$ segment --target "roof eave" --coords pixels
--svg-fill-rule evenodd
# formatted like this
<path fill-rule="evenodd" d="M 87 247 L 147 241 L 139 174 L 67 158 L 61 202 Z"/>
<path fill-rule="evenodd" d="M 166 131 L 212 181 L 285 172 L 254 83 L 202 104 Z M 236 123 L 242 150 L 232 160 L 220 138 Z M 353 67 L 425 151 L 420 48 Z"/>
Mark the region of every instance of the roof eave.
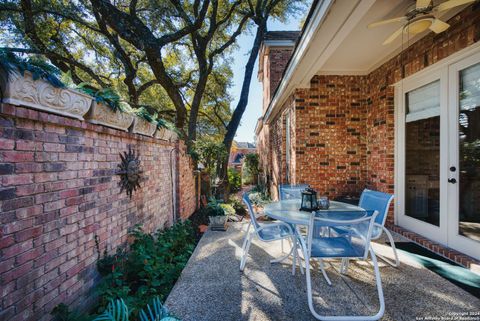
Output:
<path fill-rule="evenodd" d="M 297 64 L 307 49 L 312 35 L 323 20 L 323 18 L 328 11 L 328 9 L 334 0 L 320 0 L 314 2 L 309 14 L 308 15 L 304 26 L 302 29 L 300 37 L 284 72 L 281 80 L 275 91 L 274 95 L 271 100 L 267 109 L 262 118 L 262 123 L 268 124 L 271 120 L 272 110 L 276 107 L 276 103 L 279 99 L 279 96 L 294 71 Z"/>

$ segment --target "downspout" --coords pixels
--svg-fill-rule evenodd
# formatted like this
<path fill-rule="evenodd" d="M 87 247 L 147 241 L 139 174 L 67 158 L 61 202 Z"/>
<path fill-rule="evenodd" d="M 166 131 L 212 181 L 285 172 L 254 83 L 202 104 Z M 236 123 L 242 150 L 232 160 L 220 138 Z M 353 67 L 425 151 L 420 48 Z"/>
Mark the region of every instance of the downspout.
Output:
<path fill-rule="evenodd" d="M 171 149 L 169 153 L 170 171 L 171 193 L 172 193 L 171 197 L 172 203 L 172 224 L 174 224 L 177 220 L 177 186 L 176 182 L 177 180 L 176 176 L 174 179 L 174 173 L 174 169 L 177 169 L 177 163 L 176 159 L 177 155 L 176 156 L 173 152 L 178 151 L 177 147 L 175 147 Z M 177 174 L 178 172 L 179 171 L 175 171 Z M 172 154 L 173 156 L 173 161 L 172 158 Z"/>

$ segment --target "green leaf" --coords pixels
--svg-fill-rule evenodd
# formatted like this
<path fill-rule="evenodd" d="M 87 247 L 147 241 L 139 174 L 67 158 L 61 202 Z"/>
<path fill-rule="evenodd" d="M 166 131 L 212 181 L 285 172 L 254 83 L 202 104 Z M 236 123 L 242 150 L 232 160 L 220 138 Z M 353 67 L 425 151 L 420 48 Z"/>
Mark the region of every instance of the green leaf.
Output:
<path fill-rule="evenodd" d="M 110 302 L 103 314 L 100 315 L 93 320 L 94 321 L 129 321 L 129 312 L 128 308 L 123 299 L 118 299 Z"/>

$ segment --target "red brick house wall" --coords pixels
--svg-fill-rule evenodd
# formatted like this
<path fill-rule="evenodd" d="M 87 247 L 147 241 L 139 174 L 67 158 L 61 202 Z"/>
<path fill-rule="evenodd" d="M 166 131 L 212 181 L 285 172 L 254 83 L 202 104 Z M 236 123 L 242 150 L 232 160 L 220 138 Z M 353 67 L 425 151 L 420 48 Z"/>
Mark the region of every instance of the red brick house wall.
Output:
<path fill-rule="evenodd" d="M 265 111 L 282 77 L 285 68 L 293 52 L 293 47 L 275 47 L 273 46 L 268 48 L 267 54 L 264 55 L 262 70 L 263 70 L 262 80 L 263 88 L 263 111 Z"/>
<path fill-rule="evenodd" d="M 363 76 L 315 76 L 311 81 L 311 88 L 307 90 L 298 90 L 295 96 L 296 118 L 296 140 L 297 164 L 296 183 L 305 182 L 311 184 L 320 194 L 334 197 L 345 194 L 357 194 L 359 189 L 365 184 L 366 152 L 365 118 L 366 114 L 363 84 L 365 80 Z"/>
<path fill-rule="evenodd" d="M 473 4 L 448 21 L 451 26 L 448 30 L 440 34 L 431 33 L 365 76 L 316 76 L 311 79 L 310 88 L 296 90 L 288 101 L 293 101 L 293 106 L 287 102 L 283 109 L 295 109 L 292 129 L 295 147 L 292 183 L 309 183 L 321 193 L 334 197 L 347 194 L 359 195 L 365 187 L 392 193 L 394 189 L 394 89 L 392 85 L 400 80 L 404 76 L 410 75 L 480 40 L 480 16 L 478 6 Z M 270 183 L 274 185 L 283 182 L 284 171 L 281 164 L 285 162 L 281 152 L 285 139 L 282 125 L 284 121 L 282 114 L 261 130 L 269 130 L 270 146 L 259 146 L 259 152 L 274 155 L 270 175 L 277 178 Z M 274 64 L 275 73 L 279 73 L 280 64 Z M 389 215 L 389 221 L 393 223 L 393 215 Z M 272 186 L 270 190 L 276 190 L 277 186 Z"/>
<path fill-rule="evenodd" d="M 98 279 L 95 264 L 97 253 L 95 247 L 95 236 L 99 237 L 101 251 L 106 248 L 111 252 L 126 241 L 128 228 L 141 223 L 147 232 L 172 224 L 174 217 L 172 204 L 173 198 L 172 183 L 176 180 L 180 207 L 177 212 L 181 218 L 186 218 L 194 211 L 196 203 L 193 174 L 189 158 L 182 143 L 178 144 L 124 132 L 89 123 L 2 103 L 0 107 L 0 183 L 0 320 L 49 320 L 52 308 L 60 303 L 87 304 L 92 297 L 90 290 Z M 139 152 L 145 180 L 131 199 L 118 186 L 119 177 L 115 172 L 120 161 L 119 154 L 128 150 L 129 145 Z M 171 176 L 170 165 L 175 163 L 175 156 L 178 163 Z"/>

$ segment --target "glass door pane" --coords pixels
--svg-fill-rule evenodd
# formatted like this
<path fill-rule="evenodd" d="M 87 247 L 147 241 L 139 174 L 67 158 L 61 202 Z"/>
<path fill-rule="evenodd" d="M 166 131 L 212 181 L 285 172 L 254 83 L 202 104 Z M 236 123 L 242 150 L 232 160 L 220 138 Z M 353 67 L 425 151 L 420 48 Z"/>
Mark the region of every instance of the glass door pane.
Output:
<path fill-rule="evenodd" d="M 440 226 L 440 103 L 440 81 L 438 80 L 406 93 L 405 138 L 405 215 L 436 226 Z"/>
<path fill-rule="evenodd" d="M 477 64 L 460 71 L 459 78 L 459 133 L 459 222 L 458 230 L 459 234 L 474 240 L 480 241 L 480 64 Z"/>

